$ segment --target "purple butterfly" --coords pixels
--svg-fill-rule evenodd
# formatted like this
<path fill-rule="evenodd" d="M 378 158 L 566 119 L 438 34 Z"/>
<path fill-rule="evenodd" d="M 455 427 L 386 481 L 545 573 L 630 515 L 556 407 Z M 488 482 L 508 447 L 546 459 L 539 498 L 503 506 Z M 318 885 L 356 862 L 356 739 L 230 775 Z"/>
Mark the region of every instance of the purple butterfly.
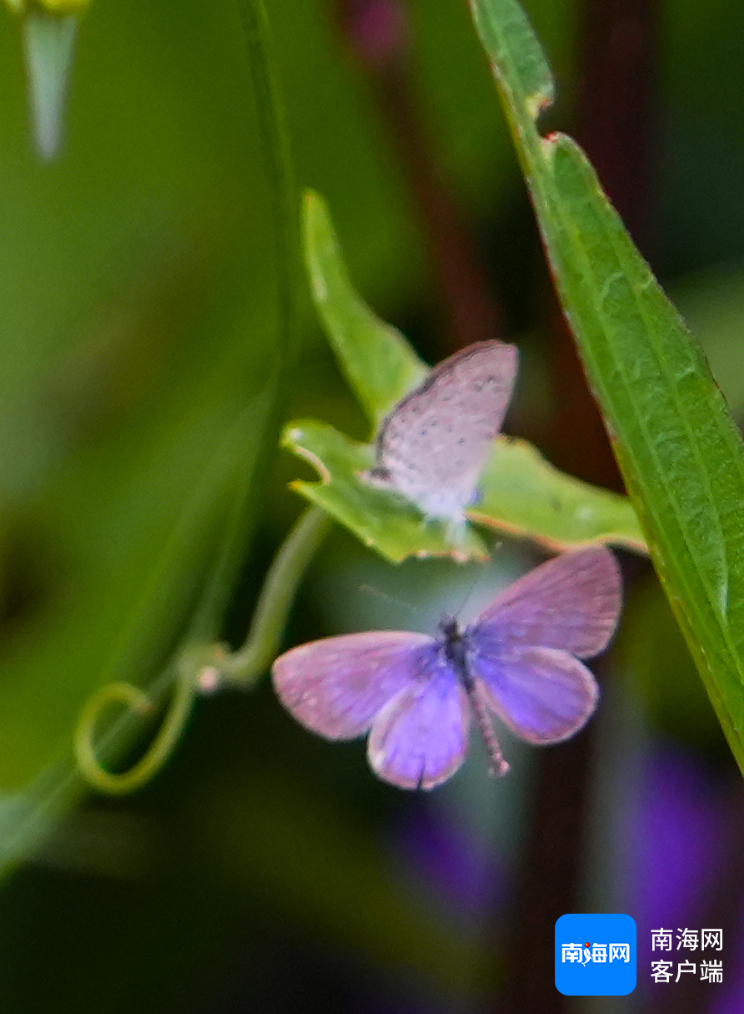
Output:
<path fill-rule="evenodd" d="M 472 715 L 489 749 L 494 775 L 508 771 L 491 724 L 491 714 L 498 716 L 519 738 L 538 745 L 563 741 L 581 729 L 595 709 L 599 691 L 591 672 L 577 659 L 591 657 L 603 651 L 616 628 L 622 597 L 620 570 L 612 552 L 598 545 L 550 559 L 506 588 L 464 631 L 453 618 L 442 621 L 437 638 L 413 632 L 379 631 L 332 637 L 300 646 L 280 656 L 273 665 L 273 684 L 284 706 L 306 727 L 330 739 L 351 739 L 369 732 L 368 757 L 372 769 L 381 778 L 403 788 L 433 788 L 450 778 L 463 762 Z"/>

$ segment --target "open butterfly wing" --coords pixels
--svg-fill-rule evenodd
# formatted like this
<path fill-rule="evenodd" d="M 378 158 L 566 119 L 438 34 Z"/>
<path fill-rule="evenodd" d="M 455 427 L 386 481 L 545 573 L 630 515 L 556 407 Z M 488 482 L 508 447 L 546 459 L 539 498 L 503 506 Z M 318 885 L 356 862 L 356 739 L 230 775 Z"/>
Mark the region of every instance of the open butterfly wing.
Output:
<path fill-rule="evenodd" d="M 506 588 L 478 617 L 468 630 L 469 637 L 477 652 L 485 656 L 497 656 L 502 646 L 528 645 L 559 649 L 582 658 L 593 657 L 605 648 L 615 630 L 622 603 L 622 589 L 620 569 L 612 552 L 601 545 L 565 553 L 542 564 Z"/>
<path fill-rule="evenodd" d="M 466 752 L 470 715 L 469 704 L 465 692 L 450 669 L 443 666 L 433 670 L 430 681 L 413 684 L 392 698 L 374 721 L 368 743 L 368 756 L 371 767 L 379 777 L 402 788 L 430 789 L 444 782 L 461 766 Z"/>
<path fill-rule="evenodd" d="M 445 360 L 433 369 L 423 384 L 400 402 L 385 419 L 377 440 L 378 467 L 365 477 L 374 484 L 387 487 L 416 503 L 423 512 L 432 517 L 455 518 L 474 499 L 478 482 L 509 403 L 517 371 L 517 348 L 494 340 L 471 345 Z"/>
<path fill-rule="evenodd" d="M 503 652 L 492 658 L 475 654 L 469 657 L 470 670 L 490 709 L 521 739 L 537 744 L 555 743 L 570 737 L 584 725 L 595 709 L 599 691 L 591 672 L 578 660 L 566 652 L 551 648 L 520 646 Z"/>
<path fill-rule="evenodd" d="M 296 647 L 277 658 L 272 667 L 273 683 L 280 700 L 295 718 L 308 728 L 330 739 L 352 739 L 368 731 L 376 715 L 394 697 L 408 686 L 427 665 L 435 650 L 435 642 L 428 636 L 411 632 L 377 631 L 328 638 Z"/>

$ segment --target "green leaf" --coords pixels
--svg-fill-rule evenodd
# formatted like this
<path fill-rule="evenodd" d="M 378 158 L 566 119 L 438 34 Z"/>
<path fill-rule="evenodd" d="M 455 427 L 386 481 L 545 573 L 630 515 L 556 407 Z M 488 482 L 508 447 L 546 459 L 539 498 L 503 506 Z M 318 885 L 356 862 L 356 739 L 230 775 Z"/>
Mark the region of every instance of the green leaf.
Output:
<path fill-rule="evenodd" d="M 589 543 L 600 542 L 622 545 L 639 552 L 646 552 L 644 536 L 636 514 L 627 497 L 593 486 L 557 470 L 528 442 L 501 437 L 498 441 L 482 479 L 479 501 L 467 511 L 468 516 L 484 525 L 509 534 L 529 537 L 555 552 Z"/>
<path fill-rule="evenodd" d="M 495 75 L 512 129 L 562 302 L 608 428 L 631 498 L 641 517 L 658 572 L 736 758 L 744 768 L 744 746 L 740 732 L 744 718 L 744 668 L 739 647 L 744 643 L 744 529 L 740 518 L 744 499 L 744 452 L 741 439 L 699 347 L 664 294 L 603 193 L 594 172 L 579 147 L 563 134 L 540 137 L 534 116 L 550 96 L 550 77 L 538 45 L 516 0 L 470 0 L 475 22 Z"/>
<path fill-rule="evenodd" d="M 562 549 L 592 541 L 612 541 L 644 552 L 644 541 L 638 522 L 627 499 L 580 482 L 553 469 L 529 443 L 499 440 L 483 477 L 481 500 L 467 513 L 469 518 L 499 531 L 529 537 L 552 549 Z M 427 368 L 397 330 L 376 318 L 352 287 L 325 203 L 317 194 L 305 194 L 303 222 L 306 261 L 316 307 L 345 375 L 372 422 L 377 426 L 386 413 L 426 376 Z M 330 514 L 388 559 L 397 563 L 406 557 L 449 554 L 458 559 L 486 556 L 485 544 L 469 529 L 463 536 L 440 523 L 424 522 L 419 512 L 403 499 L 374 488 L 359 478 L 357 474 L 375 464 L 373 447 L 353 442 L 322 422 L 292 422 L 285 431 L 284 445 L 312 463 L 322 477 L 320 483 L 295 482 L 294 488 Z"/>
<path fill-rule="evenodd" d="M 86 699 L 105 682 L 129 681 L 163 700 L 180 650 L 194 640 L 216 640 L 264 495 L 265 469 L 279 430 L 279 397 L 286 349 L 291 345 L 296 294 L 291 258 L 297 258 L 296 196 L 286 158 L 282 117 L 260 24 L 251 30 L 256 107 L 268 165 L 264 174 L 258 161 L 242 164 L 238 192 L 218 168 L 222 198 L 236 234 L 244 234 L 242 213 L 250 208 L 250 239 L 207 254 L 212 226 L 200 207 L 202 185 L 207 206 L 213 206 L 214 180 L 177 156 L 183 174 L 174 189 L 173 173 L 167 173 L 173 220 L 135 213 L 115 184 L 128 175 L 119 157 L 113 177 L 102 175 L 100 158 L 90 179 L 79 159 L 70 168 L 78 190 L 63 183 L 65 167 L 32 177 L 30 207 L 40 209 L 36 230 L 22 213 L 19 237 L 43 236 L 37 251 L 25 247 L 7 263 L 26 263 L 38 284 L 15 302 L 48 307 L 60 339 L 45 352 L 22 339 L 1 346 L 4 368 L 0 372 L 7 389 L 0 413 L 2 553 L 3 584 L 33 591 L 19 611 L 3 609 L 0 786 L 9 793 L 0 813 L 0 865 L 31 845 L 38 830 L 85 789 L 69 757 L 77 721 Z M 66 217 L 78 223 L 81 196 L 104 226 L 100 243 L 116 249 L 136 219 L 149 241 L 107 264 L 90 244 L 93 232 L 60 226 Z M 115 712 L 95 728 L 104 759 L 119 759 L 142 729 L 141 718 Z M 36 55 L 59 71 L 64 47 L 49 46 Z M 142 253 L 162 231 L 169 237 L 149 265 Z M 65 326 L 57 294 L 64 293 L 77 324 Z M 191 245 L 178 223 L 182 215 L 201 239 Z M 100 289 L 106 278 L 119 278 L 122 295 Z M 136 203 L 150 190 L 139 174 Z M 47 183 L 55 195 L 50 206 L 43 199 Z M 175 261 L 166 251 L 178 235 Z M 244 191 L 246 164 L 254 186 Z M 279 290 L 278 323 L 272 299 Z M 250 148 L 262 152 L 253 132 Z M 43 5 L 61 10 L 56 0 Z"/>
<path fill-rule="evenodd" d="M 310 190 L 304 194 L 303 213 L 305 259 L 315 305 L 342 370 L 350 386 L 357 396 L 368 418 L 376 430 L 384 417 L 400 399 L 424 379 L 428 368 L 397 329 L 378 318 L 361 299 L 352 286 L 326 204 L 320 196 Z"/>
<path fill-rule="evenodd" d="M 481 497 L 466 513 L 470 519 L 505 534 L 529 537 L 556 552 L 592 542 L 612 543 L 645 553 L 642 529 L 628 499 L 617 494 L 587 484 L 554 468 L 528 442 L 503 437 L 498 440 L 481 482 Z M 452 555 L 459 560 L 487 557 L 485 543 L 471 530 L 467 530 L 462 542 L 453 546 L 447 524 L 422 520 L 421 515 L 404 501 L 359 479 L 358 473 L 374 465 L 373 447 L 355 442 L 325 423 L 308 420 L 290 423 L 284 432 L 283 444 L 312 464 L 322 477 L 320 482 L 295 481 L 291 486 L 351 530 L 362 541 L 396 564 L 411 555 L 421 556 Z"/>
<path fill-rule="evenodd" d="M 397 563 L 411 555 L 424 556 L 450 555 L 462 560 L 477 557 L 485 559 L 489 556 L 485 545 L 473 530 L 466 526 L 460 543 L 454 543 L 445 523 L 433 520 L 425 521 L 416 509 L 387 491 L 375 488 L 358 477 L 358 473 L 374 465 L 374 452 L 372 446 L 354 442 L 331 426 L 314 420 L 289 423 L 284 433 L 283 444 L 310 462 L 322 476 L 320 482 L 295 481 L 291 487 L 322 508 L 357 535 L 365 545 L 372 547 L 392 562 Z"/>

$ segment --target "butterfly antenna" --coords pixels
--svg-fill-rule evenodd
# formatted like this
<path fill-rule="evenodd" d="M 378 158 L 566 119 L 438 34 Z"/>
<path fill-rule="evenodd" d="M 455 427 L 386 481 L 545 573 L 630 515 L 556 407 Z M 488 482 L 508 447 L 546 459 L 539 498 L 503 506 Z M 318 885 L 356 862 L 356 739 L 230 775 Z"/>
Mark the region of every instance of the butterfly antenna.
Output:
<path fill-rule="evenodd" d="M 503 545 L 503 541 L 495 541 L 490 548 L 491 556 L 491 560 L 487 562 L 484 570 L 484 565 L 482 561 L 467 561 L 472 565 L 474 570 L 479 569 L 474 575 L 470 588 L 464 596 L 458 608 L 454 611 L 453 615 L 460 616 L 474 595 L 482 590 L 487 590 L 493 588 L 493 572 L 488 565 L 493 562 L 493 556 Z"/>
<path fill-rule="evenodd" d="M 459 618 L 468 605 L 473 596 L 482 584 L 484 575 L 482 573 L 473 576 L 470 586 L 463 594 L 459 603 L 456 608 L 452 611 L 451 615 Z M 483 566 L 480 563 L 474 566 Z"/>
<path fill-rule="evenodd" d="M 509 764 L 504 758 L 492 726 L 488 710 L 475 685 L 470 684 L 466 687 L 476 724 L 485 744 L 490 760 L 490 773 L 495 777 L 501 777 L 509 771 Z"/>
<path fill-rule="evenodd" d="M 412 613 L 417 613 L 421 611 L 418 608 L 410 603 L 390 595 L 370 585 L 363 584 L 359 586 L 359 590 L 376 596 L 390 603 L 406 609 Z"/>

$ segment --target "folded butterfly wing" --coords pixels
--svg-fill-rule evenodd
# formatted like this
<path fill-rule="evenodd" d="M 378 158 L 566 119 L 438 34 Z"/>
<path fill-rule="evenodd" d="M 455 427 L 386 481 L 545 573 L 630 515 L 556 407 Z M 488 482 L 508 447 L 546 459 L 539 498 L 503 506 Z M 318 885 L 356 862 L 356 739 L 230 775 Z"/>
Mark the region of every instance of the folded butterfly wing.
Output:
<path fill-rule="evenodd" d="M 478 482 L 509 403 L 517 371 L 517 348 L 494 340 L 471 345 L 438 364 L 420 387 L 399 402 L 383 422 L 377 441 L 378 467 L 365 474 L 366 479 L 376 485 L 388 488 L 412 501 L 429 517 L 462 519 L 464 508 L 475 498 Z"/>

